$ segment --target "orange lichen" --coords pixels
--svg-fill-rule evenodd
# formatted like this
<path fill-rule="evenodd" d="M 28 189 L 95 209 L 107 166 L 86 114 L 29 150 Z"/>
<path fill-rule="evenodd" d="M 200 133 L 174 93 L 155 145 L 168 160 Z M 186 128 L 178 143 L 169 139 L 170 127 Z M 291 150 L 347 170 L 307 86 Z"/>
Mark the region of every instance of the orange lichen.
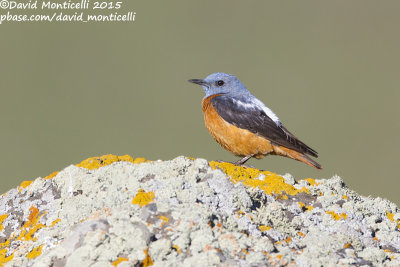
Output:
<path fill-rule="evenodd" d="M 347 214 L 345 213 L 341 213 L 340 215 L 336 213 L 333 211 L 326 211 L 326 213 L 331 215 L 334 220 L 347 219 Z"/>
<path fill-rule="evenodd" d="M 349 248 L 351 245 L 351 243 L 346 243 L 344 246 L 344 248 Z"/>
<path fill-rule="evenodd" d="M 302 237 L 305 237 L 306 235 L 304 233 L 300 232 L 296 233 Z"/>
<path fill-rule="evenodd" d="M 238 217 L 246 215 L 245 214 L 245 212 L 244 212 L 240 210 L 239 209 L 236 213 L 238 214 Z"/>
<path fill-rule="evenodd" d="M 387 217 L 390 221 L 398 223 L 397 224 L 397 226 L 400 230 L 400 219 L 397 219 L 397 221 L 395 221 L 394 216 L 394 214 L 387 211 L 386 212 Z"/>
<path fill-rule="evenodd" d="M 92 157 L 84 160 L 76 165 L 78 167 L 86 168 L 91 170 L 93 169 L 97 169 L 103 166 L 109 165 L 115 162 L 124 161 L 126 161 L 130 162 L 134 164 L 138 164 L 146 162 L 151 162 L 143 158 L 134 158 L 128 155 L 118 156 L 110 154 L 106 155 L 105 155 L 97 157 Z M 59 172 L 55 171 L 44 178 L 45 180 L 50 179 L 56 176 Z"/>
<path fill-rule="evenodd" d="M 41 255 L 42 254 L 42 250 L 43 244 L 37 247 L 32 249 L 33 250 L 29 252 L 26 256 L 28 259 L 33 259 Z"/>
<path fill-rule="evenodd" d="M 144 250 L 144 252 L 146 256 L 142 263 L 142 265 L 143 267 L 152 266 L 153 264 L 153 262 L 150 256 L 149 255 L 147 250 Z"/>
<path fill-rule="evenodd" d="M 45 214 L 43 212 L 41 215 L 37 207 L 31 206 L 29 215 L 26 221 L 19 230 L 18 228 L 19 234 L 13 233 L 9 239 L 2 243 L 0 243 L 0 266 L 12 260 L 14 256 L 12 252 L 7 257 L 8 250 L 7 248 L 11 246 L 11 242 L 16 240 L 21 241 L 34 241 L 38 239 L 33 236 L 40 229 L 46 227 L 51 227 L 60 222 L 60 219 L 56 219 L 48 226 L 39 223 L 40 218 Z M 76 165 L 76 166 L 90 169 L 95 169 L 120 161 L 128 161 L 134 164 L 144 163 L 145 162 L 150 162 L 144 158 L 135 158 L 135 159 L 128 155 L 121 156 L 105 155 L 104 156 L 89 158 Z M 145 193 L 142 189 L 131 202 L 134 204 L 139 204 L 141 207 L 151 202 L 154 197 L 154 192 Z M 40 255 L 42 250 L 42 245 L 33 249 L 32 251 L 28 253 L 26 257 L 30 258 L 34 258 Z M 23 181 L 18 188 L 19 192 L 31 185 L 33 181 Z M 4 229 L 3 222 L 9 214 L 4 214 L 0 216 L 0 232 Z M 152 265 L 151 258 L 148 257 L 147 250 L 145 262 L 147 266 Z M 46 180 L 54 177 L 59 173 L 56 171 L 43 178 Z"/>
<path fill-rule="evenodd" d="M 178 245 L 173 245 L 172 247 L 176 250 L 179 255 L 181 252 L 182 252 L 179 247 Z"/>
<path fill-rule="evenodd" d="M 51 227 L 55 225 L 56 224 L 62 220 L 59 218 L 55 220 L 54 220 L 50 226 Z"/>
<path fill-rule="evenodd" d="M 31 206 L 29 215 L 26 222 L 23 225 L 20 230 L 20 232 L 17 236 L 14 232 L 9 239 L 2 243 L 0 243 L 0 267 L 3 264 L 12 260 L 14 255 L 12 254 L 6 257 L 7 253 L 7 248 L 10 247 L 12 240 L 27 241 L 36 241 L 37 238 L 34 237 L 34 235 L 39 229 L 47 227 L 39 222 L 40 218 L 45 214 L 40 214 L 39 210 L 35 206 Z M 40 255 L 42 250 L 42 246 L 40 246 L 35 248 L 25 256 L 31 259 L 36 257 Z"/>
<path fill-rule="evenodd" d="M 46 180 L 53 178 L 60 172 L 57 171 L 55 171 L 53 172 L 44 178 Z"/>
<path fill-rule="evenodd" d="M 377 237 L 373 237 L 373 241 L 374 240 L 377 242 L 379 242 L 379 239 Z"/>
<path fill-rule="evenodd" d="M 132 158 L 131 156 L 127 155 L 122 155 L 124 156 L 119 156 L 120 161 L 128 161 L 134 164 L 137 164 L 149 162 L 151 161 L 144 159 L 146 158 Z"/>
<path fill-rule="evenodd" d="M 388 213 L 390 212 L 386 211 L 386 214 L 389 220 L 393 222 L 394 222 L 394 214 L 392 213 Z"/>
<path fill-rule="evenodd" d="M 344 199 L 348 200 L 348 196 L 347 195 L 343 195 L 342 198 L 343 199 Z"/>
<path fill-rule="evenodd" d="M 290 236 L 288 237 L 284 240 L 288 243 L 289 243 L 293 240 L 292 239 Z"/>
<path fill-rule="evenodd" d="M 20 192 L 25 188 L 26 188 L 31 184 L 32 184 L 33 181 L 23 181 L 18 188 L 19 193 Z"/>
<path fill-rule="evenodd" d="M 119 258 L 111 263 L 114 267 L 119 265 L 120 263 L 125 261 L 129 261 L 129 258 L 121 257 L 117 257 Z"/>
<path fill-rule="evenodd" d="M 115 162 L 123 161 L 127 161 L 132 163 L 135 164 L 146 163 L 144 162 L 149 162 L 151 161 L 144 159 L 146 158 L 135 158 L 135 159 L 128 155 L 118 156 L 113 155 L 111 154 L 107 154 L 109 155 L 105 155 L 98 157 L 92 157 L 85 160 L 75 165 L 78 167 L 80 167 L 92 170 L 97 169 L 104 166 L 109 165 Z M 23 181 L 18 188 L 19 192 L 20 192 L 25 188 L 29 186 L 33 181 Z M 44 179 L 47 180 L 53 178 L 60 172 L 56 171 L 55 171 L 45 177 Z"/>
<path fill-rule="evenodd" d="M 169 222 L 169 219 L 167 217 L 163 216 L 158 216 L 158 218 L 159 218 L 167 223 Z"/>
<path fill-rule="evenodd" d="M 141 207 L 145 206 L 151 203 L 153 200 L 155 196 L 155 193 L 153 192 L 145 192 L 145 190 L 141 189 L 139 189 L 139 190 L 135 197 L 133 198 L 132 203 L 133 204 L 137 204 Z"/>
<path fill-rule="evenodd" d="M 167 217 L 163 216 L 158 216 L 158 218 L 162 220 L 161 225 L 162 226 L 167 223 L 169 222 L 167 221 L 169 221 Z"/>
<path fill-rule="evenodd" d="M 277 196 L 277 199 L 283 200 L 287 200 L 288 198 L 288 196 L 286 195 L 281 195 Z"/>
<path fill-rule="evenodd" d="M 212 168 L 215 169 L 219 168 L 228 176 L 233 183 L 237 183 L 242 182 L 245 186 L 249 186 L 254 188 L 258 188 L 262 190 L 267 194 L 281 194 L 285 193 L 289 195 L 295 195 L 302 192 L 309 193 L 308 189 L 304 187 L 300 190 L 289 184 L 285 182 L 283 177 L 271 172 L 267 171 L 261 171 L 257 169 L 253 168 L 249 168 L 241 166 L 237 166 L 231 163 L 223 162 L 219 162 L 213 161 L 209 163 Z"/>
<path fill-rule="evenodd" d="M 303 209 L 304 207 L 305 211 L 310 211 L 314 208 L 313 207 L 312 205 L 308 206 L 305 206 L 305 204 L 301 202 L 298 202 L 298 203 L 301 209 L 302 208 Z"/>
<path fill-rule="evenodd" d="M 316 179 L 309 178 L 303 179 L 306 181 L 312 186 L 318 185 L 321 183 L 318 183 L 314 180 Z"/>
<path fill-rule="evenodd" d="M 0 250 L 0 266 L 2 266 L 6 263 L 12 260 L 14 256 L 14 254 L 12 254 L 8 256 L 6 256 L 7 252 L 7 249 L 5 248 L 1 249 Z M 3 244 L 0 244 L 0 247 L 3 247 Z"/>
<path fill-rule="evenodd" d="M 0 233 L 4 228 L 4 226 L 2 224 L 7 217 L 8 217 L 8 213 L 5 214 L 1 215 L 0 216 Z"/>
<path fill-rule="evenodd" d="M 261 225 L 257 228 L 259 228 L 259 230 L 263 232 L 268 231 L 273 228 L 270 226 Z"/>
<path fill-rule="evenodd" d="M 147 162 L 150 162 L 143 158 L 137 158 L 135 159 L 128 155 L 121 156 L 117 156 L 110 154 L 106 155 L 104 155 L 99 157 L 95 157 L 89 158 L 76 165 L 78 167 L 80 167 L 92 170 L 97 169 L 104 166 L 109 165 L 115 162 L 123 161 L 127 161 L 136 164 Z"/>
<path fill-rule="evenodd" d="M 28 220 L 24 225 L 21 231 L 21 232 L 17 238 L 17 240 L 27 241 L 30 240 L 36 241 L 36 238 L 33 238 L 33 235 L 40 229 L 46 226 L 40 223 L 39 224 L 39 220 L 44 214 L 39 215 L 39 211 L 36 207 L 32 206 L 31 206 L 30 210 L 31 212 L 29 216 L 28 215 Z"/>

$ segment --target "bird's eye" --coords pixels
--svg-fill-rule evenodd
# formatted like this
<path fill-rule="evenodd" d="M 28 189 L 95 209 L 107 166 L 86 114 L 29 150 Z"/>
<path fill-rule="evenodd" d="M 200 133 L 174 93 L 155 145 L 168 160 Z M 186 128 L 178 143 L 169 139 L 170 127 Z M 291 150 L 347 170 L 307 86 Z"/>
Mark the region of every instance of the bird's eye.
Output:
<path fill-rule="evenodd" d="M 216 83 L 217 86 L 221 86 L 224 85 L 224 81 L 222 80 L 218 80 Z"/>

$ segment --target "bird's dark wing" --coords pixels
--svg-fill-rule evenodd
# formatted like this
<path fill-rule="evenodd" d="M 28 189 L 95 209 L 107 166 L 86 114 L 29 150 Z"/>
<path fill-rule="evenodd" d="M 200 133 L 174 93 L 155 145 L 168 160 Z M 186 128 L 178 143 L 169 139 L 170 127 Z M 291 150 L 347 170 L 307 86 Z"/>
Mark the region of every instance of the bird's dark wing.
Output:
<path fill-rule="evenodd" d="M 220 95 L 211 99 L 211 103 L 219 115 L 227 122 L 240 128 L 249 130 L 253 133 L 270 140 L 273 144 L 283 146 L 301 153 L 308 154 L 315 157 L 318 157 L 317 152 L 306 145 L 286 129 L 283 125 L 279 124 L 279 126 L 267 115 L 261 107 L 254 103 L 249 102 L 230 97 L 224 95 Z"/>

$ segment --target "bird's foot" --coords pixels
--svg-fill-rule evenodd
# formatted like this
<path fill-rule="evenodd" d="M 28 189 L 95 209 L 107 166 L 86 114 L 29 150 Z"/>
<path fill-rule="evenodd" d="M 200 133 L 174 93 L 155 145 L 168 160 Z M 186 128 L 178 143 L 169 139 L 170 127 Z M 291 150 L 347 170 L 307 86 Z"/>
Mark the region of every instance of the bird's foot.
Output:
<path fill-rule="evenodd" d="M 236 165 L 242 165 L 248 161 L 248 160 L 254 156 L 254 154 L 253 154 L 246 156 L 239 160 L 234 163 Z"/>

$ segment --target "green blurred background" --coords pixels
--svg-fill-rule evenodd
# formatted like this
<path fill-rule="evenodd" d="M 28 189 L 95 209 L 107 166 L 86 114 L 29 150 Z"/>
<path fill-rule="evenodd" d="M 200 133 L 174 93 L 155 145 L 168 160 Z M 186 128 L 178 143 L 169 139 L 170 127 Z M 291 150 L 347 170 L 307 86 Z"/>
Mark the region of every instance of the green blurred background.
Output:
<path fill-rule="evenodd" d="M 339 174 L 348 186 L 364 195 L 381 196 L 400 204 L 398 164 L 399 160 L 397 151 L 400 147 L 400 86 L 399 75 L 400 53 L 400 1 L 250 1 L 231 0 L 183 1 L 126 1 L 120 13 L 133 11 L 137 13 L 135 22 L 121 23 L 3 23 L 0 27 L 1 130 L 0 135 L 0 192 L 4 192 L 23 181 L 41 177 L 87 158 L 110 153 L 120 155 L 168 160 L 181 155 L 207 159 L 232 161 L 237 159 L 221 148 L 209 135 L 204 126 L 200 103 L 204 94 L 201 88 L 186 81 L 191 78 L 203 78 L 214 72 L 234 73 L 248 89 L 276 113 L 290 131 L 319 152 L 324 171 L 318 171 L 304 164 L 286 158 L 270 156 L 261 160 L 250 160 L 248 164 L 282 174 L 291 173 L 298 179 L 310 177 L 327 178 Z"/>

